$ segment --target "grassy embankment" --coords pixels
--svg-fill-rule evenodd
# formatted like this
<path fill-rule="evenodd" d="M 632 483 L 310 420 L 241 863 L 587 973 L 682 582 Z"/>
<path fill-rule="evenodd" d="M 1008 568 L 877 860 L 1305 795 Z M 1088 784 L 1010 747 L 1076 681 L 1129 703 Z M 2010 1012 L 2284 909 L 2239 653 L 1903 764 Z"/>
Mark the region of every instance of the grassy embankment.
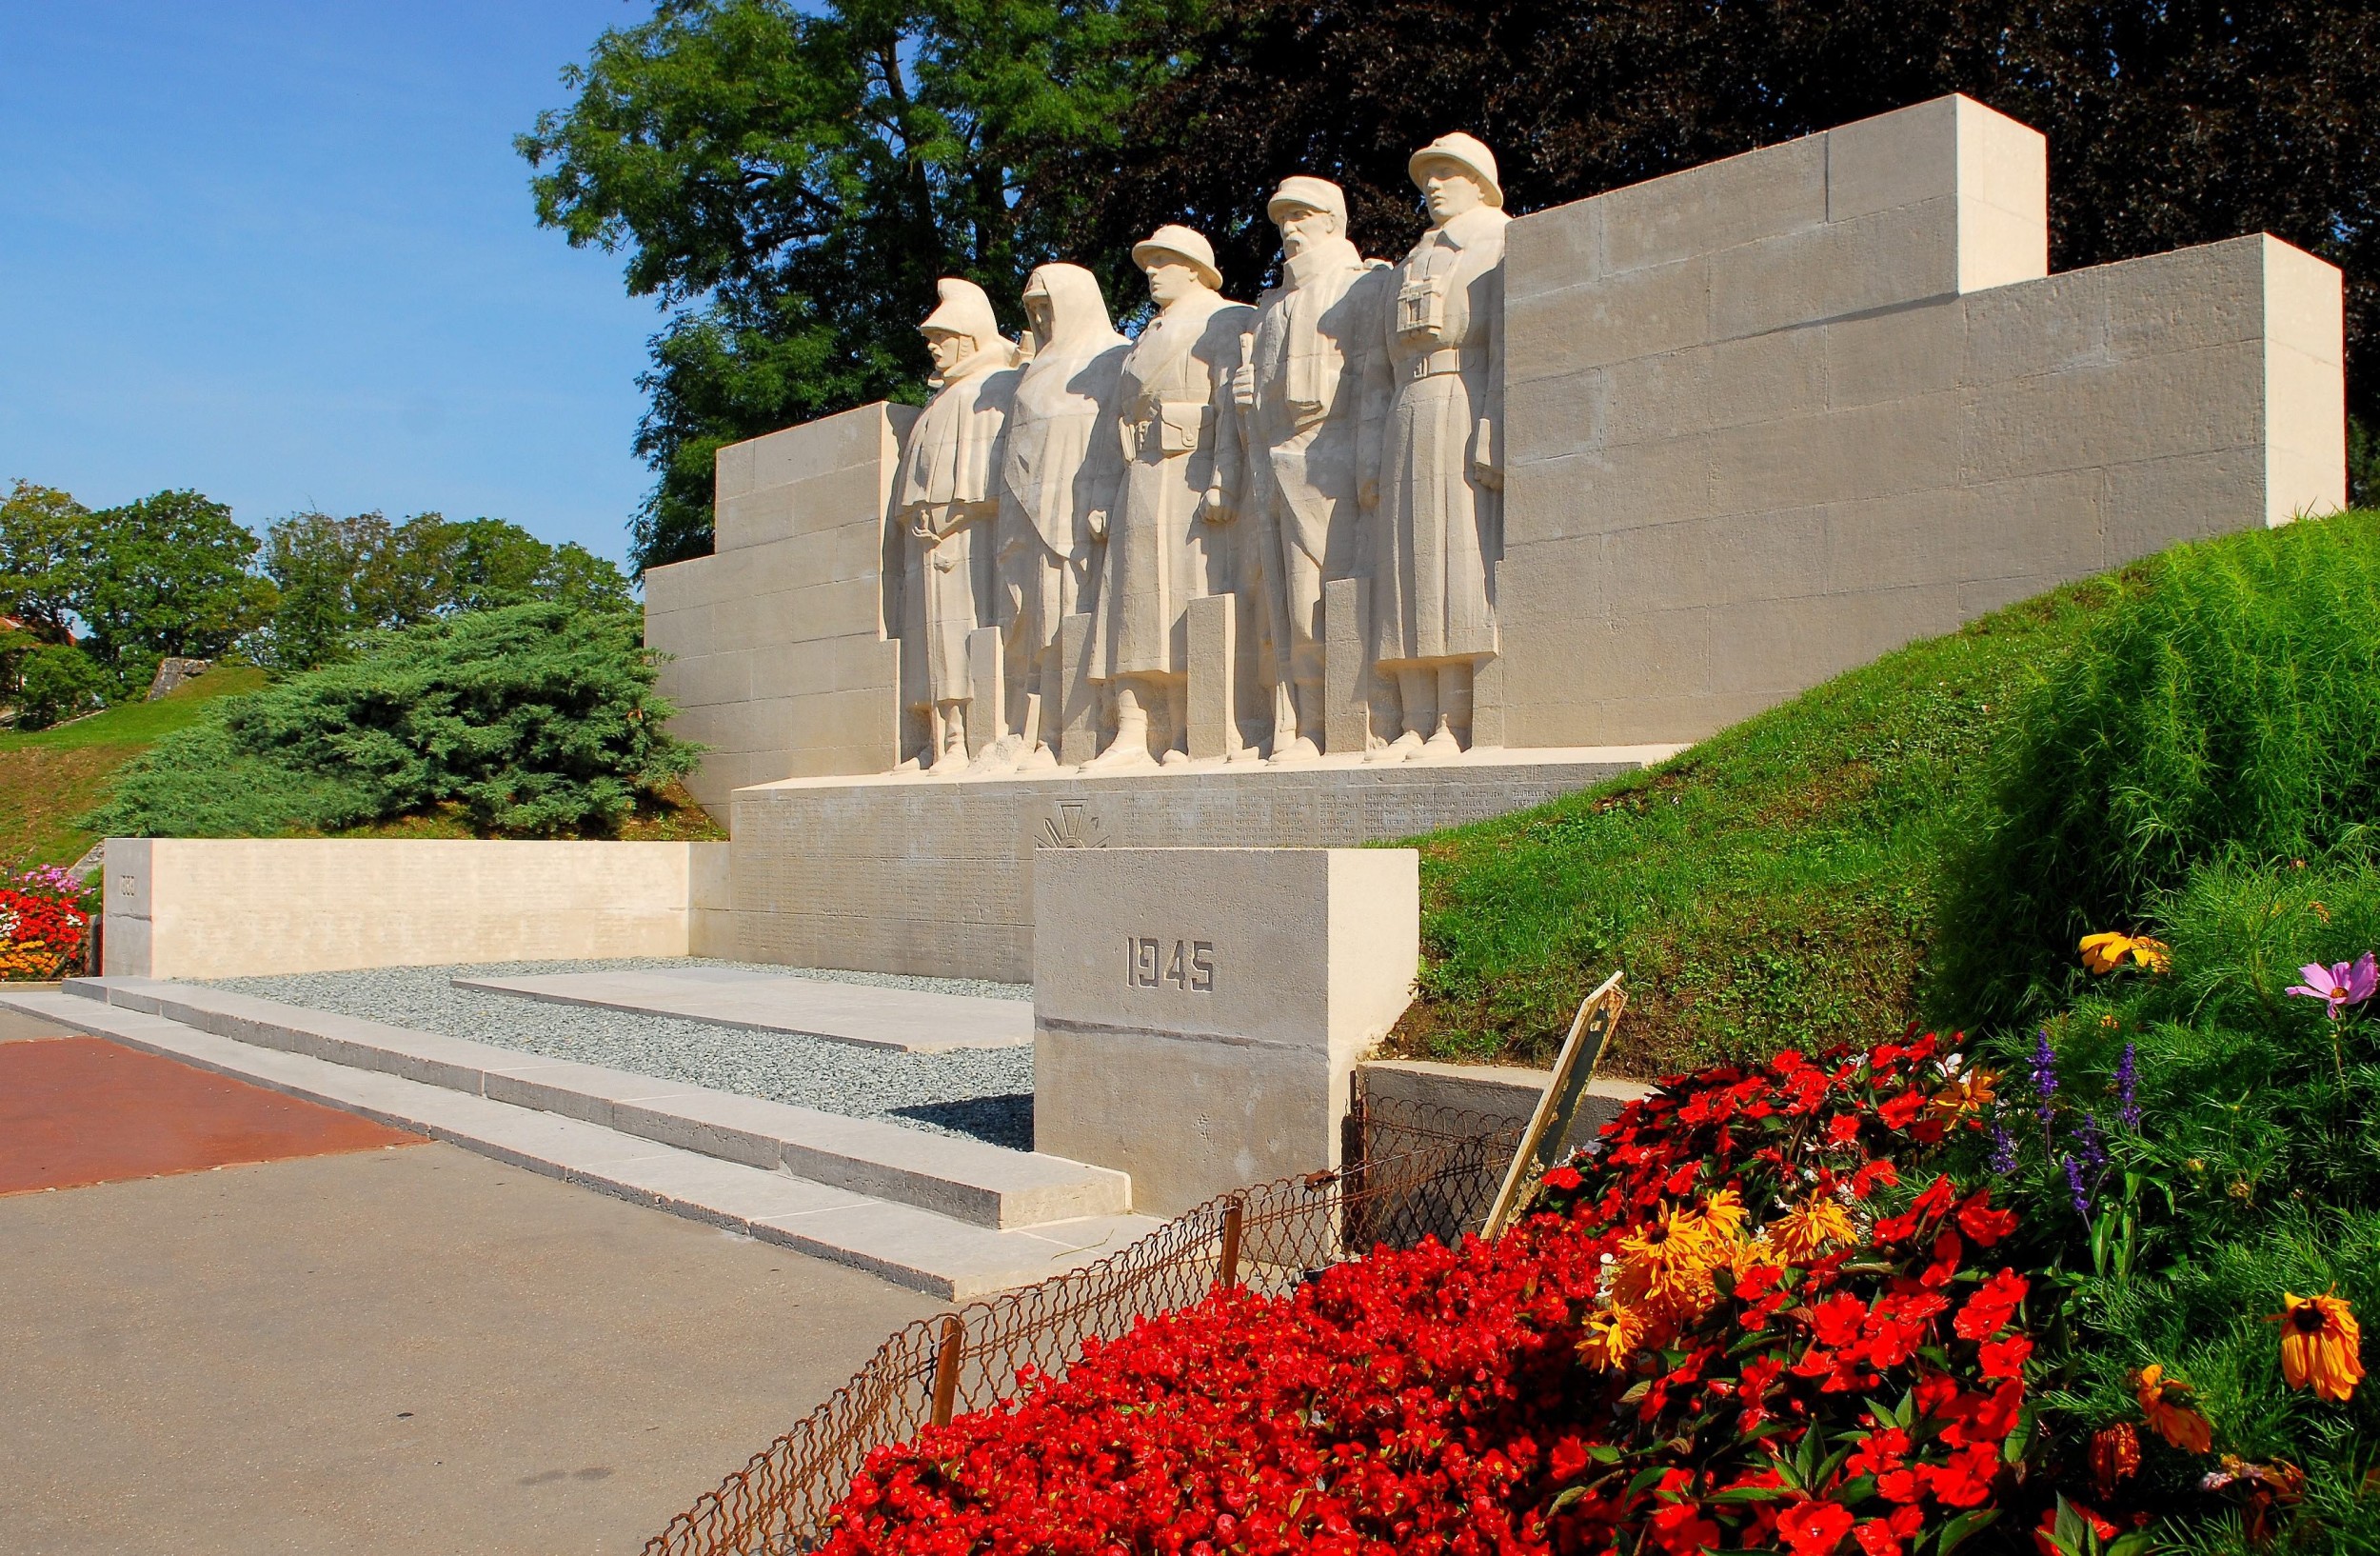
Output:
<path fill-rule="evenodd" d="M 1421 838 L 1425 968 L 1420 996 L 1391 1041 L 1406 1056 L 1546 1064 L 1582 994 L 1616 967 L 1628 972 L 1633 1001 L 1604 1072 L 1644 1076 L 1725 1055 L 1894 1031 L 1914 1017 L 1941 857 L 1985 778 L 1985 754 L 2007 733 L 2011 708 L 2109 605 L 2141 585 L 2138 567 L 2024 602 L 1839 676 L 1661 765 L 1528 811 Z"/>
<path fill-rule="evenodd" d="M 0 733 L 0 867 L 73 863 L 96 839 L 76 822 L 105 799 L 120 768 L 169 733 L 197 722 L 211 700 L 259 688 L 265 672 L 251 668 L 223 667 L 198 677 L 159 701 L 123 705 L 50 729 L 28 733 Z"/>

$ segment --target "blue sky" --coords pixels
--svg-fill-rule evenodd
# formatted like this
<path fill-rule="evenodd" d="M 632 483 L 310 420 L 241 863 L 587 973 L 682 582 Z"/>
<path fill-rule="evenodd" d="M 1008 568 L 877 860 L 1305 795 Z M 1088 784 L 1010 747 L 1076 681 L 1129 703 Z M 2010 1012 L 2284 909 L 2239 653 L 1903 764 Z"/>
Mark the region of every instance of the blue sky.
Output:
<path fill-rule="evenodd" d="M 103 507 L 168 487 L 193 487 L 229 505 L 252 530 L 300 509 L 507 517 L 550 541 L 574 540 L 616 559 L 648 477 L 628 448 L 643 403 L 634 383 L 659 315 L 623 290 L 618 260 L 537 227 L 512 135 L 566 100 L 557 71 L 584 56 L 600 31 L 650 14 L 622 0 L 425 0 L 403 4 L 0 0 L 0 481 L 26 476 Z"/>

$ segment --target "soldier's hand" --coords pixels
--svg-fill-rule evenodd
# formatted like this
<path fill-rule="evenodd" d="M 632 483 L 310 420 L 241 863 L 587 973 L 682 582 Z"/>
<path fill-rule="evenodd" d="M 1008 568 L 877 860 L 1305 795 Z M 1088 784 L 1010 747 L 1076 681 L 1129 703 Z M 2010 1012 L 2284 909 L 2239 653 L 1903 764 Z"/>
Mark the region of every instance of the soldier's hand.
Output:
<path fill-rule="evenodd" d="M 1090 538 L 1094 541 L 1105 540 L 1108 532 L 1109 517 L 1106 511 L 1094 509 L 1087 514 L 1086 525 Z"/>
<path fill-rule="evenodd" d="M 1366 476 L 1359 485 L 1359 507 L 1366 509 L 1378 508 L 1380 496 L 1379 483 L 1376 477 Z"/>
<path fill-rule="evenodd" d="M 1220 526 L 1230 524 L 1237 516 L 1223 489 L 1219 487 L 1211 487 L 1205 494 L 1198 516 L 1210 525 Z"/>
<path fill-rule="evenodd" d="M 1253 363 L 1242 363 L 1233 370 L 1231 389 L 1235 404 L 1242 410 L 1252 408 L 1257 400 L 1255 369 Z"/>
<path fill-rule="evenodd" d="M 1487 490 L 1501 491 L 1504 482 L 1503 473 L 1500 469 L 1482 461 L 1476 461 L 1474 465 L 1474 474 L 1478 484 Z"/>

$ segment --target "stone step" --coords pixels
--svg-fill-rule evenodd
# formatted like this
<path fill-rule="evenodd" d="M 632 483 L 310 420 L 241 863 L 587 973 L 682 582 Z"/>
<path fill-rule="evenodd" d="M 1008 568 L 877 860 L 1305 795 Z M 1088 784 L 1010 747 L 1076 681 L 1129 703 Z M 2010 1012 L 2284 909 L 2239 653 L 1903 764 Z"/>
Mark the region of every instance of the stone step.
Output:
<path fill-rule="evenodd" d="M 63 992 L 0 990 L 0 1007 L 426 1135 L 509 1164 L 855 1267 L 945 1300 L 962 1301 L 1034 1283 L 1121 1249 L 1160 1224 L 1148 1216 L 1099 1215 L 1043 1224 L 1027 1229 L 995 1230 L 774 1170 L 745 1166 L 580 1119 L 500 1101 L 379 1069 L 358 1067 L 208 1031 L 168 1017 Z"/>
<path fill-rule="evenodd" d="M 745 1029 L 797 1033 L 864 1047 L 937 1053 L 959 1049 L 1030 1046 L 1034 1040 L 1032 1005 L 1022 1001 L 803 978 L 738 968 L 686 968 L 609 970 L 504 977 L 454 977 L 449 982 L 458 988 L 695 1020 Z"/>
<path fill-rule="evenodd" d="M 242 1043 L 291 1052 L 564 1116 L 749 1167 L 788 1171 L 820 1184 L 999 1230 L 1130 1211 L 1132 1187 L 1126 1174 L 1055 1157 L 639 1075 L 289 1005 L 228 990 L 140 978 L 109 977 L 68 980 L 63 994 L 163 1017 Z"/>

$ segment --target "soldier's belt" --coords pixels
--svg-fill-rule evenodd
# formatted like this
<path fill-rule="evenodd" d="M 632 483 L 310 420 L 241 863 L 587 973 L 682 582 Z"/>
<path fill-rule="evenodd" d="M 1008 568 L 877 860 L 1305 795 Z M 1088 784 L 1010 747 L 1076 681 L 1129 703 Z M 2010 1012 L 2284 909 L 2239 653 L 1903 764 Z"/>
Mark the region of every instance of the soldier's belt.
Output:
<path fill-rule="evenodd" d="M 1398 368 L 1398 377 L 1404 381 L 1416 381 L 1437 375 L 1460 372 L 1462 363 L 1460 349 L 1456 348 L 1446 348 L 1430 351 L 1406 360 Z"/>

